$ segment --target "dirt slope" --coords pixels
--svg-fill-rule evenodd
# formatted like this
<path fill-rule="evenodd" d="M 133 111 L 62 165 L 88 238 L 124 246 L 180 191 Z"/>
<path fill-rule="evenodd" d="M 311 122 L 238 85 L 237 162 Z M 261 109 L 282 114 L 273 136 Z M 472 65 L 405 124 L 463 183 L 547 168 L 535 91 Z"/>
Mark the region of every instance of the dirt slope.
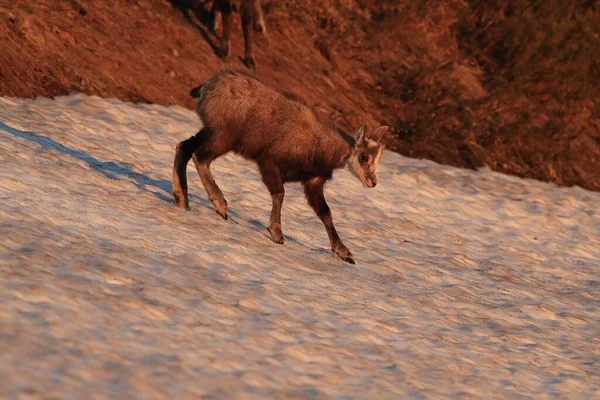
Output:
<path fill-rule="evenodd" d="M 256 54 L 260 71 L 282 88 L 302 96 L 349 131 L 362 123 L 391 125 L 393 129 L 386 139 L 390 148 L 403 154 L 474 169 L 485 165 L 502 172 L 600 191 L 600 108 L 597 94 L 600 90 L 600 6 L 595 1 L 503 1 L 488 3 L 453 0 L 428 1 L 340 0 L 264 0 L 270 40 L 260 37 Z M 221 63 L 214 51 L 219 37 L 208 30 L 202 9 L 191 10 L 186 0 L 161 1 L 157 0 L 107 0 L 100 2 L 19 0 L 0 4 L 0 95 L 25 97 L 48 96 L 79 92 L 139 102 L 193 106 L 188 89 L 207 78 Z M 240 63 L 243 41 L 237 15 L 233 37 L 234 58 L 230 62 Z"/>

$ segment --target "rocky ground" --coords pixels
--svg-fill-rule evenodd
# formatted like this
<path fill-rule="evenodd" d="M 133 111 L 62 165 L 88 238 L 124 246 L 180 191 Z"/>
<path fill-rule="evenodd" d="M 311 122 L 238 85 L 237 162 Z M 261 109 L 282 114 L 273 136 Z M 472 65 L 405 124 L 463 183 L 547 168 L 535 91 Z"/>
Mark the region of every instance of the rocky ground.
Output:
<path fill-rule="evenodd" d="M 460 0 L 423 1 L 345 0 L 264 0 L 269 39 L 259 38 L 257 57 L 260 72 L 282 88 L 301 96 L 349 131 L 362 123 L 391 125 L 387 146 L 401 154 L 466 168 L 486 166 L 501 172 L 595 190 L 600 189 L 600 52 L 598 2 L 574 0 L 481 2 Z M 136 102 L 193 106 L 187 91 L 210 75 L 222 64 L 215 52 L 219 34 L 212 32 L 201 0 L 196 8 L 191 0 L 111 0 L 92 2 L 66 0 L 58 3 L 48 0 L 17 0 L 0 4 L 0 95 L 19 97 L 53 96 L 79 92 Z M 240 63 L 243 41 L 237 15 L 233 37 L 234 55 L 231 62 Z"/>

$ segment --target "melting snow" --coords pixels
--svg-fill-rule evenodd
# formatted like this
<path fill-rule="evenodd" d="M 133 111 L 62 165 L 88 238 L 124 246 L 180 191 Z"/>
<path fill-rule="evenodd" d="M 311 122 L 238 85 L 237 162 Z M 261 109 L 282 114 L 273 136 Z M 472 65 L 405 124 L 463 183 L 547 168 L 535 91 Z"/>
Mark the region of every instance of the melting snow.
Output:
<path fill-rule="evenodd" d="M 136 105 L 79 94 L 53 100 L 0 98 L 0 397 L 22 394 L 37 398 L 240 398 L 290 397 L 385 398 L 513 398 L 554 396 L 591 399 L 600 397 L 600 244 L 599 193 L 519 179 L 484 170 L 473 172 L 384 152 L 377 189 L 365 189 L 345 171 L 338 171 L 325 191 L 341 238 L 356 257 L 357 266 L 348 265 L 331 254 L 325 229 L 304 200 L 300 185 L 288 183 L 282 218 L 287 245 L 272 244 L 265 229 L 272 202 L 253 165 L 231 154 L 213 163 L 213 172 L 230 205 L 230 221 L 223 221 L 213 210 L 191 164 L 188 171 L 191 212 L 175 208 L 169 191 L 175 144 L 196 132 L 200 123 L 192 111 L 172 106 Z"/>

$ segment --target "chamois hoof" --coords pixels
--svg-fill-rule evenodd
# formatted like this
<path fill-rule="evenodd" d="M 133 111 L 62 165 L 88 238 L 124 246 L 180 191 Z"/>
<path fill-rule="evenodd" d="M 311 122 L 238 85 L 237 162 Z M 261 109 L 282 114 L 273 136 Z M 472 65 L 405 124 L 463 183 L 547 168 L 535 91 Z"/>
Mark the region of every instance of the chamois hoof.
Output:
<path fill-rule="evenodd" d="M 282 244 L 282 246 L 285 242 L 285 239 L 283 238 L 278 239 L 272 238 L 273 241 L 278 244 Z"/>
<path fill-rule="evenodd" d="M 246 57 L 243 61 L 244 65 L 248 68 L 255 71 L 257 66 L 254 57 Z"/>
<path fill-rule="evenodd" d="M 181 208 L 188 210 L 190 209 L 188 201 L 184 198 L 182 194 L 178 193 L 173 193 L 174 198 L 176 207 Z"/>
<path fill-rule="evenodd" d="M 258 33 L 265 35 L 267 35 L 267 31 L 266 24 L 262 21 L 257 20 L 254 25 L 254 30 Z"/>
<path fill-rule="evenodd" d="M 218 210 L 216 210 L 217 214 L 223 218 L 224 220 L 228 220 L 228 214 L 226 212 L 222 212 Z"/>
<path fill-rule="evenodd" d="M 349 250 L 344 246 L 342 244 L 342 247 L 336 248 L 333 249 L 333 251 L 338 257 L 347 262 L 351 264 L 355 264 L 355 261 L 353 256 Z"/>
<path fill-rule="evenodd" d="M 276 243 L 280 244 L 284 244 L 285 240 L 281 230 L 280 226 L 277 225 L 272 227 L 268 227 L 267 229 L 271 236 L 272 240 Z"/>
<path fill-rule="evenodd" d="M 225 220 L 229 219 L 227 214 L 228 208 L 227 203 L 225 199 L 210 199 L 213 204 L 214 208 L 218 215 L 219 215 Z"/>
<path fill-rule="evenodd" d="M 231 55 L 231 49 L 229 45 L 225 44 L 226 45 L 222 45 L 219 50 L 219 57 L 225 62 L 227 62 Z"/>

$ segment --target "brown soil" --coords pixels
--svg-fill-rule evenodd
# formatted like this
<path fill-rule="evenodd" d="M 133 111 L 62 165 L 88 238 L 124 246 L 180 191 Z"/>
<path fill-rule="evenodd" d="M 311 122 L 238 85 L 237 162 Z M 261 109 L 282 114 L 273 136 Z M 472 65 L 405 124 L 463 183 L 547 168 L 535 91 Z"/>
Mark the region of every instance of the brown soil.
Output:
<path fill-rule="evenodd" d="M 298 94 L 349 131 L 361 124 L 389 124 L 392 128 L 386 139 L 388 147 L 407 156 L 425 158 L 459 167 L 476 168 L 485 165 L 497 171 L 600 191 L 600 41 L 599 4 L 593 1 L 523 0 L 484 2 L 457 0 L 424 1 L 403 0 L 264 0 L 269 39 L 259 36 L 256 54 L 260 72 L 287 91 Z M 214 53 L 219 36 L 210 31 L 202 7 L 193 11 L 185 0 L 111 0 L 88 2 L 77 0 L 16 0 L 10 5 L 0 4 L 0 95 L 20 97 L 53 96 L 79 92 L 131 101 L 194 106 L 188 90 L 207 78 L 222 64 Z M 243 40 L 237 14 L 233 36 L 233 63 L 241 64 Z"/>

